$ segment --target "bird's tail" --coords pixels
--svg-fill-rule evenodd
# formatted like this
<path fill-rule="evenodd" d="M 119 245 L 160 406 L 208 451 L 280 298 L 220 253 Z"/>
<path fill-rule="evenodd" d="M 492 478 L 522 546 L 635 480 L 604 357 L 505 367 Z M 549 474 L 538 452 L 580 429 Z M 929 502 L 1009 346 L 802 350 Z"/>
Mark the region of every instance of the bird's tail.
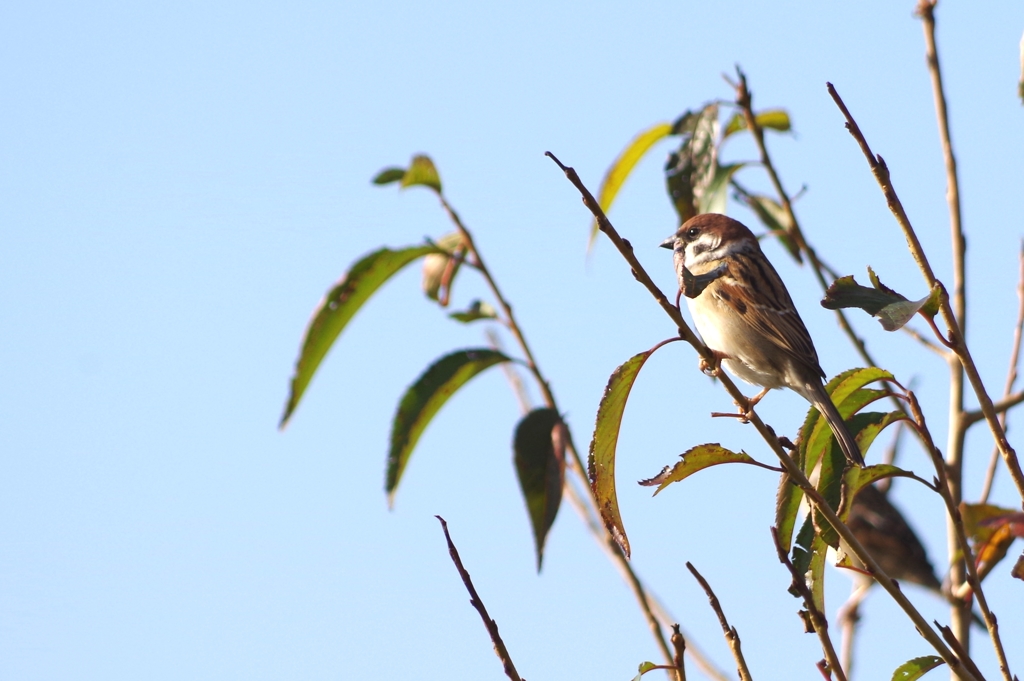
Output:
<path fill-rule="evenodd" d="M 822 386 L 818 384 L 817 386 L 808 386 L 815 398 L 813 402 L 815 406 L 828 423 L 846 457 L 852 464 L 863 467 L 865 463 L 859 447 L 854 437 L 850 432 L 834 404 Z"/>

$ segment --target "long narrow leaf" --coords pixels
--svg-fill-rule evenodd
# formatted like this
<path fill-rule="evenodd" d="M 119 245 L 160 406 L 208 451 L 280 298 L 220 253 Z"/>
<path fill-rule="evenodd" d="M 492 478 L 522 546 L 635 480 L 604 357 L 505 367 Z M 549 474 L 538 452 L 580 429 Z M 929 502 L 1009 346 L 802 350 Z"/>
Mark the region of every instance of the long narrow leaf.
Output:
<path fill-rule="evenodd" d="M 393 421 L 387 468 L 385 489 L 389 496 L 389 505 L 392 501 L 402 474 L 416 443 L 434 416 L 454 393 L 478 373 L 499 363 L 511 361 L 505 354 L 489 349 L 481 348 L 456 351 L 439 359 L 428 368 L 406 392 L 401 400 Z"/>
<path fill-rule="evenodd" d="M 290 391 L 279 427 L 284 427 L 294 411 L 318 367 L 332 345 L 353 316 L 378 288 L 401 269 L 415 260 L 428 254 L 438 252 L 438 248 L 431 245 L 423 245 L 394 250 L 383 248 L 365 256 L 354 264 L 351 268 L 327 293 L 314 312 L 305 332 L 291 382 Z"/>
<path fill-rule="evenodd" d="M 641 486 L 658 486 L 654 493 L 656 495 L 672 483 L 678 482 L 708 467 L 728 463 L 742 463 L 756 465 L 762 465 L 744 452 L 736 453 L 723 447 L 717 443 L 710 443 L 693 447 L 679 457 L 682 459 L 671 468 L 667 466 L 656 476 L 647 480 L 639 481 Z"/>
<path fill-rule="evenodd" d="M 659 123 L 635 136 L 614 161 L 606 173 L 599 190 L 598 201 L 601 209 L 607 213 L 618 193 L 635 166 L 652 147 L 659 141 L 672 133 L 672 125 L 668 123 Z M 592 224 L 589 238 L 588 249 L 592 247 L 599 229 L 596 220 Z"/>
<path fill-rule="evenodd" d="M 626 556 L 630 554 L 629 545 L 620 516 L 615 485 L 615 459 L 617 443 L 623 414 L 629 393 L 642 366 L 660 345 L 650 350 L 637 354 L 615 370 L 609 380 L 599 406 L 593 438 L 590 445 L 589 472 L 592 488 L 595 494 L 603 522 Z"/>

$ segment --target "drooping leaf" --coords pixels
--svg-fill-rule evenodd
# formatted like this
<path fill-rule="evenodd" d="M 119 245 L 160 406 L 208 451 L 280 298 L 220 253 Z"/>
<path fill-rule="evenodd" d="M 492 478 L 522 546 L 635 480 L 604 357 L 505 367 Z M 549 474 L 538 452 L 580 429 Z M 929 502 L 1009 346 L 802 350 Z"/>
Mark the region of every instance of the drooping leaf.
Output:
<path fill-rule="evenodd" d="M 460 322 L 467 323 L 483 319 L 495 319 L 497 316 L 495 309 L 488 303 L 475 299 L 465 311 L 450 313 L 448 316 Z"/>
<path fill-rule="evenodd" d="M 792 549 L 793 534 L 803 494 L 801 490 L 793 484 L 788 474 L 783 474 L 780 479 L 776 500 L 775 526 L 777 530 L 777 535 L 784 551 L 788 553 Z"/>
<path fill-rule="evenodd" d="M 456 351 L 437 360 L 407 389 L 400 402 L 393 420 L 387 466 L 385 489 L 391 503 L 405 467 L 418 440 L 432 419 L 448 399 L 460 388 L 480 372 L 499 363 L 511 361 L 509 357 L 497 351 L 485 348 L 476 348 Z"/>
<path fill-rule="evenodd" d="M 659 141 L 672 133 L 672 125 L 668 123 L 658 123 L 635 136 L 613 162 L 606 173 L 598 193 L 598 203 L 606 214 L 629 175 L 637 164 L 649 150 Z M 590 234 L 588 248 L 592 247 L 599 230 L 596 220 L 592 224 Z"/>
<path fill-rule="evenodd" d="M 849 463 L 835 439 L 830 439 L 828 447 L 821 459 L 821 464 L 818 470 L 818 479 L 815 487 L 828 505 L 835 512 L 839 511 L 841 502 L 843 473 Z M 811 516 L 818 536 L 823 543 L 836 549 L 839 544 L 839 535 L 828 520 L 816 507 L 812 507 Z"/>
<path fill-rule="evenodd" d="M 811 593 L 813 603 L 819 612 L 825 612 L 824 586 L 825 576 L 825 568 L 827 556 L 828 545 L 820 535 L 816 534 L 812 543 L 810 563 L 807 572 L 807 586 Z"/>
<path fill-rule="evenodd" d="M 438 171 L 429 156 L 423 155 L 417 155 L 412 158 L 410 166 L 405 172 L 401 180 L 401 187 L 404 188 L 415 186 L 425 186 L 430 188 L 439 194 L 443 191 Z"/>
<path fill-rule="evenodd" d="M 810 517 L 808 516 L 804 521 L 797 535 L 792 550 L 791 559 L 797 573 L 805 576 L 810 568 L 812 556 L 812 550 L 815 537 L 815 531 Z M 790 593 L 798 598 L 801 594 L 794 589 L 790 589 Z"/>
<path fill-rule="evenodd" d="M 755 114 L 755 120 L 762 129 L 769 129 L 787 133 L 791 128 L 791 122 L 787 111 L 783 109 L 770 109 Z M 737 112 L 730 119 L 723 132 L 723 139 L 735 133 L 747 129 L 746 120 L 741 112 Z"/>
<path fill-rule="evenodd" d="M 453 281 L 463 261 L 463 257 L 466 251 L 466 246 L 461 232 L 454 232 L 444 236 L 437 241 L 438 252 L 429 254 L 424 258 L 423 267 L 422 288 L 427 297 L 437 302 L 443 307 L 447 306 Z"/>
<path fill-rule="evenodd" d="M 404 267 L 418 258 L 437 252 L 437 248 L 431 244 L 394 250 L 384 248 L 366 255 L 354 264 L 351 268 L 327 293 L 315 310 L 305 332 L 291 382 L 289 395 L 279 427 L 284 427 L 297 406 L 305 390 L 324 357 L 341 332 L 360 308 L 381 285 Z"/>
<path fill-rule="evenodd" d="M 1024 536 L 1024 514 L 1019 511 L 988 504 L 973 504 L 961 503 L 960 508 L 963 517 L 965 529 L 973 545 L 979 577 L 984 578 L 1006 555 L 1015 538 Z"/>
<path fill-rule="evenodd" d="M 406 169 L 398 167 L 388 167 L 379 172 L 372 180 L 373 183 L 381 186 L 401 181 L 405 177 Z"/>
<path fill-rule="evenodd" d="M 534 532 L 538 572 L 541 567 L 546 536 L 556 517 L 562 496 L 565 467 L 565 447 L 568 439 L 567 428 L 557 411 L 549 408 L 538 408 L 527 414 L 516 427 L 513 444 L 515 466 Z"/>
<path fill-rule="evenodd" d="M 769 197 L 762 195 L 755 195 L 743 193 L 742 198 L 770 232 L 774 236 L 779 240 L 796 261 L 802 263 L 802 256 L 796 242 L 791 238 L 790 234 L 793 229 L 793 224 L 788 214 L 781 205 Z"/>
<path fill-rule="evenodd" d="M 899 666 L 894 672 L 892 677 L 892 681 L 917 681 L 929 671 L 943 664 L 943 660 L 936 656 L 922 656 L 908 661 Z"/>
<path fill-rule="evenodd" d="M 649 661 L 645 661 L 639 665 L 638 670 L 641 675 L 658 668 L 658 666 L 653 663 Z"/>
<path fill-rule="evenodd" d="M 942 289 L 938 285 L 925 297 L 914 302 L 882 284 L 869 267 L 869 275 L 874 286 L 873 288 L 864 287 L 857 283 L 852 275 L 838 279 L 829 286 L 820 304 L 827 309 L 859 308 L 876 317 L 885 330 L 892 331 L 900 329 L 918 312 L 931 317 L 938 311 L 941 300 Z"/>
<path fill-rule="evenodd" d="M 681 224 L 698 213 L 701 198 L 716 175 L 717 161 L 717 147 L 719 128 L 717 103 L 710 103 L 698 112 L 688 112 L 675 123 L 673 132 L 682 136 L 683 140 L 678 151 L 671 154 L 665 168 L 667 187 Z"/>
<path fill-rule="evenodd" d="M 599 406 L 589 456 L 589 477 L 603 522 L 626 556 L 630 556 L 629 543 L 625 533 L 617 501 L 615 482 L 615 455 L 622 417 L 630 391 L 642 366 L 659 346 L 653 349 L 637 354 L 618 367 L 611 375 Z"/>
<path fill-rule="evenodd" d="M 699 471 L 712 466 L 728 463 L 742 463 L 760 465 L 744 452 L 736 453 L 729 450 L 716 443 L 697 445 L 680 456 L 681 460 L 671 468 L 667 466 L 656 476 L 638 483 L 643 486 L 656 486 L 655 495 L 671 484 L 682 480 Z"/>

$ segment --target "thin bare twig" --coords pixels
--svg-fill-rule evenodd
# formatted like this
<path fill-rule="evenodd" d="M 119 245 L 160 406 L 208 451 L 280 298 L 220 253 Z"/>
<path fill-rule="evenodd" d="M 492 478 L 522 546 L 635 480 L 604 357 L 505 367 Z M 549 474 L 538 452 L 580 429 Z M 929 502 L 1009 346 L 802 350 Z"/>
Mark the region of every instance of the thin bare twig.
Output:
<path fill-rule="evenodd" d="M 851 595 L 847 601 L 840 609 L 837 619 L 842 630 L 841 643 L 841 662 L 843 669 L 852 676 L 854 659 L 853 655 L 857 626 L 860 620 L 859 607 L 869 591 L 871 581 L 864 579 L 854 579 Z"/>
<path fill-rule="evenodd" d="M 711 606 L 718 618 L 726 639 L 733 654 L 741 681 L 752 681 L 749 669 L 742 653 L 740 637 L 735 627 L 730 626 L 717 597 L 708 583 L 692 564 L 687 560 L 686 566 L 700 584 L 708 597 Z"/>
<path fill-rule="evenodd" d="M 492 275 L 476 245 L 472 235 L 462 222 L 459 216 L 442 194 L 437 192 L 440 203 L 462 237 L 477 269 L 482 275 L 505 316 L 505 324 L 512 334 L 525 358 L 527 367 L 539 385 L 546 406 L 560 413 L 552 390 L 548 381 L 542 373 L 522 330 L 515 318 L 512 307 L 503 294 Z M 635 595 L 665 660 L 670 663 L 673 655 L 660 624 L 651 610 L 646 592 L 638 577 L 606 528 L 602 527 L 601 533 L 594 536 L 610 547 L 612 557 L 619 565 Z M 566 449 L 570 452 L 570 469 L 580 476 L 586 484 L 589 501 L 597 509 L 596 498 L 586 478 L 586 470 L 570 431 Z"/>
<path fill-rule="evenodd" d="M 783 465 L 791 480 L 804 494 L 808 501 L 836 531 L 884 589 L 908 615 L 918 631 L 958 676 L 965 681 L 977 678 L 965 668 L 894 582 L 885 572 L 807 478 L 801 469 L 786 452 L 772 429 L 766 425 L 755 411 L 750 411 L 748 419 Z M 648 290 L 677 327 L 681 338 L 685 339 L 706 361 L 713 358 L 711 351 L 696 337 L 683 318 L 679 307 L 671 303 L 636 258 L 631 245 L 618 234 L 591 193 L 582 182 L 574 169 L 561 163 L 551 152 L 546 152 L 580 193 L 584 204 L 596 218 L 600 229 L 613 243 L 630 266 L 635 279 Z M 720 372 L 718 379 L 723 388 L 739 403 L 749 402 L 727 374 Z"/>
<path fill-rule="evenodd" d="M 507 362 L 503 362 L 501 365 L 509 385 L 519 404 L 521 412 L 524 415 L 530 412 L 532 408 L 532 402 L 524 384 L 520 376 L 513 363 Z M 485 333 L 489 344 L 494 350 L 501 352 L 505 354 L 503 345 L 500 338 L 492 329 L 488 329 Z"/>
<path fill-rule="evenodd" d="M 1008 394 L 1002 399 L 993 403 L 993 408 L 1000 416 L 1000 420 L 1004 422 L 1006 413 L 1011 408 L 1024 402 L 1024 391 L 1019 391 L 1015 393 Z M 984 414 L 979 410 L 965 411 L 962 418 L 965 425 L 969 426 L 981 421 L 985 418 Z"/>
<path fill-rule="evenodd" d="M 966 321 L 966 276 L 965 241 L 962 227 L 957 170 L 951 141 L 947 109 L 936 43 L 934 10 L 937 0 L 919 0 L 915 12 L 922 20 L 925 43 L 927 65 L 932 87 L 941 145 L 946 172 L 947 201 L 949 206 L 951 233 L 951 252 L 953 268 L 953 284 L 949 302 L 951 315 L 960 324 L 960 338 L 965 347 Z M 964 366 L 951 358 L 948 364 L 950 373 L 949 408 L 950 415 L 948 429 L 946 463 L 951 484 L 950 492 L 958 505 L 963 496 L 962 483 L 963 455 L 967 425 L 962 420 L 964 405 Z M 970 608 L 966 605 L 953 608 L 953 629 L 966 648 L 969 644 L 970 626 Z M 954 588 L 963 583 L 965 567 L 960 560 L 953 560 L 950 569 L 950 580 Z M 955 553 L 956 538 L 953 526 L 947 525 L 947 541 L 951 557 Z"/>
<path fill-rule="evenodd" d="M 995 439 L 1015 485 L 1024 503 L 1024 473 L 1021 469 L 1016 453 L 1007 440 L 992 403 L 961 332 L 959 323 L 950 305 L 947 294 L 940 297 L 940 311 L 949 331 L 954 347 L 954 351 L 965 370 L 977 397 L 982 411 Z M 930 288 L 943 285 L 935 276 L 917 236 L 893 187 L 886 164 L 880 155 L 875 157 L 851 114 L 831 83 L 827 83 L 828 91 L 846 119 L 846 126 L 861 148 L 894 216 L 903 231 L 912 255 L 922 272 Z"/>
<path fill-rule="evenodd" d="M 436 516 L 442 526 L 451 558 L 471 598 L 470 602 L 480 615 L 491 639 L 496 653 L 502 663 L 504 671 L 511 681 L 522 681 L 500 636 L 496 622 L 489 617 L 488 613 L 473 584 L 470 576 L 464 567 L 457 550 L 450 536 L 446 522 L 440 515 Z"/>
<path fill-rule="evenodd" d="M 952 493 L 948 467 L 941 454 L 935 446 L 927 427 L 924 415 L 916 396 L 911 390 L 906 393 L 915 423 L 925 442 L 929 443 L 928 450 L 936 470 L 938 482 L 936 487 L 947 508 L 947 514 L 955 541 L 952 550 L 961 554 L 965 570 L 964 580 L 972 589 L 987 628 L 1005 681 L 1013 681 L 999 632 L 996 619 L 989 608 L 987 599 L 981 587 L 981 580 L 977 572 L 975 559 L 969 543 L 958 503 Z M 970 615 L 971 609 L 969 601 L 962 604 L 955 602 L 954 613 L 965 608 Z M 966 646 L 965 637 L 956 636 L 960 643 Z"/>
<path fill-rule="evenodd" d="M 797 570 L 784 549 L 776 527 L 772 527 L 771 532 L 779 560 L 788 570 L 793 578 L 792 585 L 800 594 L 805 606 L 812 627 L 818 636 L 826 656 L 827 669 L 822 671 L 834 673 L 838 681 L 846 681 L 847 677 L 844 667 L 840 661 L 828 632 L 827 616 L 817 608 L 804 576 Z"/>
<path fill-rule="evenodd" d="M 1019 303 L 1017 321 L 1015 328 L 1008 373 L 1004 391 L 1004 400 L 1009 399 L 1017 378 L 1017 370 L 1021 348 L 1022 334 L 1024 330 L 1024 240 L 1022 240 L 1019 256 L 1019 271 L 1017 291 Z M 997 466 L 998 456 L 998 448 L 994 448 L 989 463 L 979 503 L 986 503 L 990 494 Z M 1000 420 L 1005 432 L 1007 428 L 1007 411 L 1003 410 L 1000 415 Z"/>

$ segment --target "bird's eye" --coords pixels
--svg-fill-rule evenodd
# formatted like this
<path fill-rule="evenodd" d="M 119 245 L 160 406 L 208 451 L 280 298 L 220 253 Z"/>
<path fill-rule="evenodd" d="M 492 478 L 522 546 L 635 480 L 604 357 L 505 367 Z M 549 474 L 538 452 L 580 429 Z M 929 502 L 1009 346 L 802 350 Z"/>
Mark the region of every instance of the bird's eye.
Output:
<path fill-rule="evenodd" d="M 688 238 L 692 239 L 697 237 L 700 232 L 699 228 L 695 227 L 691 227 L 691 228 L 687 230 L 686 234 Z"/>

